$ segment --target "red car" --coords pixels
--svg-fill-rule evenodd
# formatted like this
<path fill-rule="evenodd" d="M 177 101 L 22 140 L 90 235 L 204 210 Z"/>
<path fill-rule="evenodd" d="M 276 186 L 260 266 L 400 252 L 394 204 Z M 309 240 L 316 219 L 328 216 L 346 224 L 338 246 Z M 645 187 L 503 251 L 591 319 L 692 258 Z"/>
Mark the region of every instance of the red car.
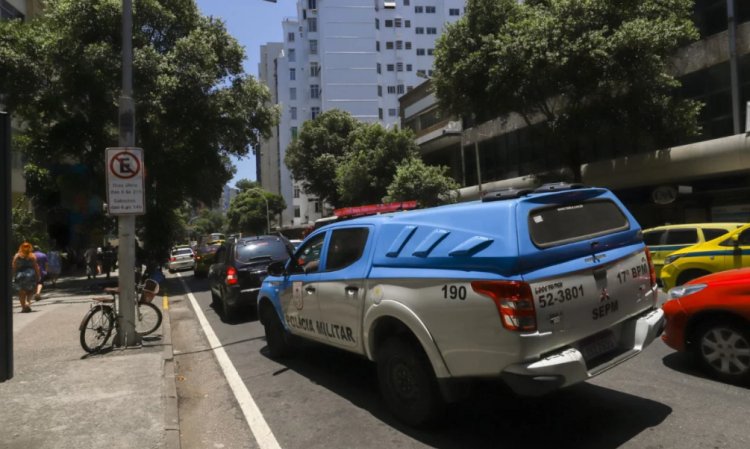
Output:
<path fill-rule="evenodd" d="M 695 279 L 669 291 L 669 299 L 663 306 L 667 323 L 662 339 L 667 345 L 679 351 L 685 351 L 693 354 L 700 365 L 713 377 L 723 381 L 734 383 L 750 383 L 750 267 L 720 272 Z"/>

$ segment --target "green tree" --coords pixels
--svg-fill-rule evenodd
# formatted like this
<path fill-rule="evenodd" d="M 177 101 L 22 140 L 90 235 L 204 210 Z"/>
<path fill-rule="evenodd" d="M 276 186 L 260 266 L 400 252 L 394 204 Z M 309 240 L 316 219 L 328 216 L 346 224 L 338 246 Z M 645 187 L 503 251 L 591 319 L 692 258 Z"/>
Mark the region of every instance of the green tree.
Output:
<path fill-rule="evenodd" d="M 642 151 L 668 145 L 699 132 L 697 119 L 701 104 L 673 96 L 679 82 L 669 73 L 669 59 L 679 47 L 697 38 L 698 34 L 691 20 L 693 0 L 648 0 L 613 2 L 609 0 L 468 0 L 465 16 L 447 28 L 436 44 L 434 86 L 442 106 L 448 111 L 480 122 L 513 113 L 519 114 L 550 146 L 551 151 L 560 151 L 560 160 L 571 169 L 573 178 L 579 181 L 582 148 L 605 136 Z"/>
<path fill-rule="evenodd" d="M 191 233 L 196 236 L 203 236 L 215 232 L 221 232 L 225 230 L 227 226 L 227 221 L 225 216 L 219 210 L 203 209 L 198 213 L 198 218 L 194 218 L 188 229 L 191 229 Z"/>
<path fill-rule="evenodd" d="M 340 164 L 342 159 L 350 150 L 350 134 L 363 125 L 347 113 L 340 110 L 330 110 L 321 114 L 313 120 L 306 121 L 297 139 L 292 142 L 287 148 L 285 162 L 295 180 L 302 181 L 304 192 L 317 196 L 321 200 L 336 206 L 340 204 L 339 193 L 336 182 L 336 167 Z"/>
<path fill-rule="evenodd" d="M 140 0 L 134 3 L 134 95 L 136 103 L 136 145 L 145 149 L 147 215 L 139 221 L 148 246 L 169 244 L 178 228 L 167 221 L 184 200 L 213 203 L 234 173 L 230 157 L 246 157 L 263 136 L 269 136 L 278 116 L 277 108 L 268 106 L 270 95 L 267 89 L 242 70 L 244 51 L 237 41 L 228 34 L 222 21 L 200 15 L 193 0 Z M 0 92 L 4 92 L 7 107 L 28 125 L 23 149 L 32 167 L 48 168 L 62 160 L 76 160 L 90 170 L 91 190 L 83 193 L 104 198 L 104 148 L 118 146 L 118 125 L 117 104 L 121 82 L 121 2 L 117 0 L 49 0 L 44 15 L 30 22 L 0 21 Z M 29 192 L 40 207 L 51 207 L 60 196 L 54 195 L 55 185 L 42 179 L 30 187 Z"/>
<path fill-rule="evenodd" d="M 30 208 L 28 203 L 22 200 L 17 200 L 12 209 L 12 222 L 11 227 L 12 239 L 10 247 L 8 249 L 8 253 L 2 256 L 10 255 L 16 252 L 21 243 L 27 241 L 35 245 L 46 248 L 48 244 L 47 237 L 45 234 L 43 224 L 35 218 Z"/>
<path fill-rule="evenodd" d="M 230 232 L 239 232 L 257 235 L 266 233 L 267 227 L 272 227 L 272 223 L 267 222 L 286 208 L 286 204 L 282 196 L 260 189 L 256 183 L 241 179 L 236 185 L 241 191 L 232 200 L 227 215 L 227 225 Z"/>
<path fill-rule="evenodd" d="M 416 200 L 420 207 L 431 207 L 443 204 L 456 202 L 459 198 L 458 190 L 461 186 L 449 176 L 449 168 L 444 166 L 428 166 L 420 158 L 412 158 L 402 162 L 397 169 L 393 180 L 387 189 L 388 196 L 384 200 L 388 202 Z"/>
<path fill-rule="evenodd" d="M 397 169 L 404 161 L 418 157 L 418 147 L 415 143 L 413 133 L 409 130 L 387 130 L 379 124 L 363 124 L 349 135 L 350 149 L 341 159 L 336 169 L 336 183 L 341 204 L 351 206 L 356 205 L 380 203 L 385 195 Z"/>

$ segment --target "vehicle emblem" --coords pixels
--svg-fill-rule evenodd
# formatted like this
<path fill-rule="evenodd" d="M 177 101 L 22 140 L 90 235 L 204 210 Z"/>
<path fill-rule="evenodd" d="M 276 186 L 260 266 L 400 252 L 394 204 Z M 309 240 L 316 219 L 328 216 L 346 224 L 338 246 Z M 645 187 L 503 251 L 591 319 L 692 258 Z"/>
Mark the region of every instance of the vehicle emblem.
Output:
<path fill-rule="evenodd" d="M 606 301 L 610 299 L 610 295 L 609 297 L 606 287 L 601 290 L 600 298 L 600 302 L 602 302 Z"/>

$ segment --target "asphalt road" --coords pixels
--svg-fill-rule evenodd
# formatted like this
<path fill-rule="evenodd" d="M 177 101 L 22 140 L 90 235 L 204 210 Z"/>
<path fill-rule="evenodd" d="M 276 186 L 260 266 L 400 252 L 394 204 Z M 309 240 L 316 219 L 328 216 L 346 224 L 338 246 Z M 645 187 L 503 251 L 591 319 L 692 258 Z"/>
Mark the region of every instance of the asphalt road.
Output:
<path fill-rule="evenodd" d="M 182 274 L 196 301 L 281 448 L 401 448 L 424 447 L 447 448 L 721 448 L 750 449 L 750 389 L 720 383 L 706 378 L 693 368 L 688 358 L 674 352 L 660 341 L 655 342 L 642 354 L 586 383 L 538 399 L 514 399 L 496 385 L 481 385 L 468 400 L 450 408 L 443 422 L 431 429 L 415 430 L 402 425 L 390 416 L 380 399 L 377 387 L 375 365 L 354 355 L 315 345 L 301 347 L 292 358 L 277 362 L 267 357 L 263 329 L 259 322 L 248 319 L 234 324 L 224 323 L 210 305 L 207 281 L 194 279 L 189 271 Z M 237 432 L 244 447 L 258 447 L 257 443 L 246 439 L 250 433 L 233 401 L 234 410 L 227 411 L 232 421 L 222 432 Z M 220 379 L 212 378 L 223 404 L 232 399 Z M 196 344 L 195 353 L 212 354 L 206 343 L 178 342 L 176 337 L 175 346 Z M 186 320 L 197 320 L 187 301 L 183 305 Z M 183 410 L 184 402 L 180 406 L 180 414 L 197 415 L 195 410 Z M 192 438 L 205 433 L 195 426 Z"/>

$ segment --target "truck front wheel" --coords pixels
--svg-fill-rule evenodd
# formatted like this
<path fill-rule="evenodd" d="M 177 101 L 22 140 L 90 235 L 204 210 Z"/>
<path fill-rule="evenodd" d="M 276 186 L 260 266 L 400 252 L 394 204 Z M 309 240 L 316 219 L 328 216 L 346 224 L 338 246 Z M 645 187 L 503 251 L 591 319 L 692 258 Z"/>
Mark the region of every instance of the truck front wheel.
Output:
<path fill-rule="evenodd" d="M 264 307 L 262 312 L 263 314 L 263 321 L 269 356 L 274 359 L 281 358 L 289 355 L 292 349 L 289 340 L 289 336 L 285 330 L 275 310 L 271 307 Z"/>
<path fill-rule="evenodd" d="M 381 393 L 388 407 L 395 416 L 407 424 L 414 426 L 422 426 L 432 423 L 442 414 L 445 404 L 440 393 L 432 368 L 423 350 L 414 342 L 404 339 L 392 337 L 385 341 L 378 352 L 377 358 L 378 376 Z"/>

